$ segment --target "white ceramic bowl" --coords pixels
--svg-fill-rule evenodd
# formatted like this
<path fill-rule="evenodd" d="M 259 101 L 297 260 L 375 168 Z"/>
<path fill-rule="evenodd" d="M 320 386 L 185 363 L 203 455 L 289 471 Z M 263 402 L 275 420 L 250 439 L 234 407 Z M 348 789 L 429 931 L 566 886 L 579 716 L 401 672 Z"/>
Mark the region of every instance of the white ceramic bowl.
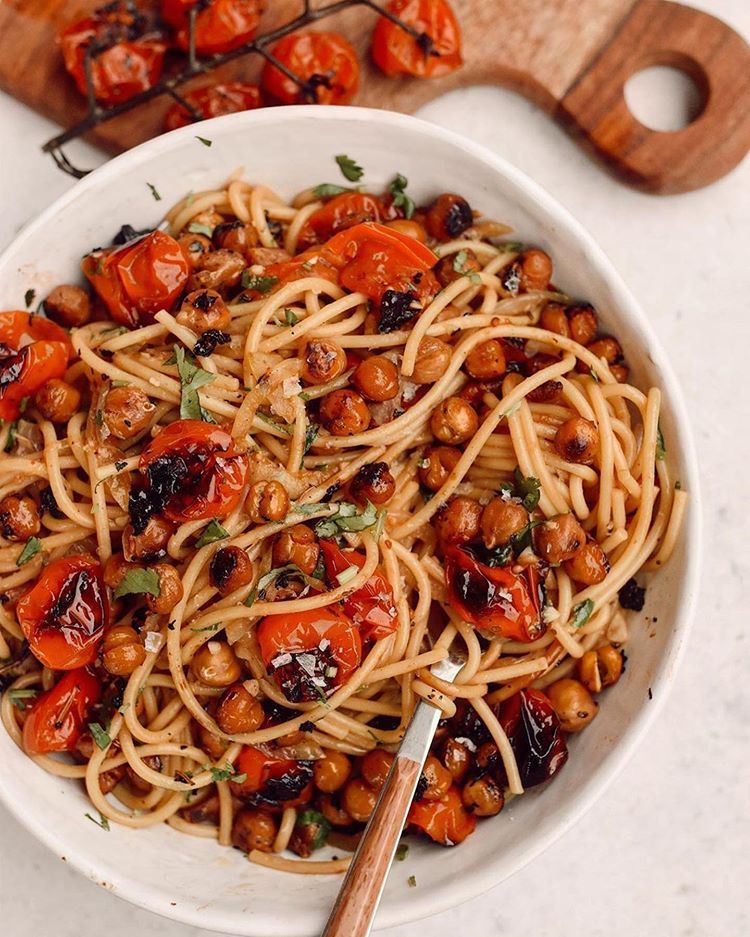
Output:
<path fill-rule="evenodd" d="M 0 260 L 0 308 L 23 308 L 24 291 L 33 287 L 41 297 L 56 283 L 75 280 L 82 253 L 109 240 L 124 222 L 139 228 L 158 222 L 163 211 L 187 192 L 215 185 L 241 165 L 250 178 L 288 196 L 316 182 L 342 182 L 333 155 L 347 152 L 366 169 L 365 181 L 377 191 L 398 171 L 409 177 L 411 194 L 420 201 L 446 190 L 459 192 L 486 215 L 513 223 L 520 237 L 550 251 L 555 263 L 555 282 L 570 293 L 590 300 L 601 314 L 603 327 L 619 336 L 637 382 L 661 385 L 665 399 L 662 425 L 674 471 L 693 496 L 686 528 L 676 553 L 648 593 L 645 614 L 659 622 L 652 626 L 637 615 L 628 649 L 630 665 L 617 687 L 609 691 L 595 725 L 571 742 L 570 762 L 553 783 L 514 801 L 498 818 L 480 823 L 477 832 L 459 848 L 448 850 L 417 844 L 392 872 L 378 918 L 379 927 L 401 923 L 449 908 L 498 884 L 560 836 L 600 795 L 633 750 L 671 685 L 693 607 L 698 579 L 700 531 L 697 472 L 684 405 L 672 371 L 640 308 L 591 237 L 540 187 L 487 150 L 431 124 L 391 113 L 353 108 L 289 107 L 238 114 L 201 124 L 200 132 L 213 146 L 202 145 L 191 127 L 157 138 L 104 165 L 74 187 L 25 230 Z M 248 864 L 238 852 L 161 827 L 137 832 L 113 826 L 108 834 L 83 817 L 89 806 L 80 787 L 37 769 L 0 730 L 0 796 L 17 818 L 55 853 L 93 881 L 131 902 L 184 923 L 248 937 L 300 937 L 319 933 L 341 879 L 287 875 Z M 156 187 L 162 199 L 156 203 L 147 183 Z M 408 876 L 415 875 L 419 887 L 408 888 Z"/>

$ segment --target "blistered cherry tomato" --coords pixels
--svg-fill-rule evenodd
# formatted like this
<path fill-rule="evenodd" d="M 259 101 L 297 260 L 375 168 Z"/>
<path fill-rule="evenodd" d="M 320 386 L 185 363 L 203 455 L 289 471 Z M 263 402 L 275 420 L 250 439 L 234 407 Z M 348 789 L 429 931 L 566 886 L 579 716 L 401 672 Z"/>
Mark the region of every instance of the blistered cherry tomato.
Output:
<path fill-rule="evenodd" d="M 335 105 L 349 104 L 359 88 L 359 66 L 355 49 L 343 36 L 332 32 L 307 32 L 291 34 L 280 39 L 271 51 L 274 57 L 301 81 L 300 85 L 269 61 L 265 63 L 261 79 L 263 88 L 276 102 L 284 104 L 313 103 Z"/>
<path fill-rule="evenodd" d="M 0 344 L 7 345 L 10 349 L 17 351 L 37 341 L 62 342 L 72 355 L 73 347 L 66 331 L 54 322 L 43 316 L 23 311 L 0 312 Z"/>
<path fill-rule="evenodd" d="M 409 811 L 408 822 L 415 826 L 437 843 L 444 846 L 458 845 L 476 829 L 476 817 L 464 808 L 459 788 L 453 785 L 440 800 L 419 800 L 414 802 Z"/>
<path fill-rule="evenodd" d="M 462 618 L 473 624 L 485 634 L 526 642 L 536 640 L 547 628 L 540 615 L 540 587 L 535 569 L 529 566 L 521 576 L 504 567 L 490 567 L 478 561 L 467 550 L 446 545 L 444 566 L 446 584 L 450 604 Z"/>
<path fill-rule="evenodd" d="M 398 614 L 396 609 L 391 585 L 380 570 L 376 569 L 372 576 L 358 589 L 344 599 L 342 608 L 346 614 L 358 627 L 363 641 L 376 641 L 389 635 L 396 629 Z M 326 572 L 326 577 L 330 587 L 335 589 L 339 584 L 336 577 L 345 570 L 353 566 L 361 569 L 366 561 L 365 556 L 356 550 L 342 550 L 334 540 L 320 540 Z"/>
<path fill-rule="evenodd" d="M 197 8 L 195 19 L 195 48 L 198 55 L 208 55 L 226 52 L 238 48 L 253 38 L 256 32 L 264 5 L 262 0 L 162 0 L 161 11 L 163 20 L 176 29 L 176 44 L 187 52 L 189 45 L 189 13 L 192 8 Z"/>
<path fill-rule="evenodd" d="M 247 746 L 242 749 L 235 765 L 235 774 L 247 775 L 241 783 L 232 782 L 232 788 L 234 793 L 243 800 L 255 805 L 290 807 L 298 806 L 310 801 L 313 791 L 313 771 L 311 762 L 276 757 L 252 746 Z"/>
<path fill-rule="evenodd" d="M 40 696 L 31 707 L 23 726 L 23 744 L 27 753 L 33 755 L 51 752 L 70 751 L 74 748 L 83 730 L 89 711 L 101 698 L 101 685 L 98 679 L 86 669 L 82 668 L 65 673 L 55 686 Z"/>
<path fill-rule="evenodd" d="M 567 762 L 568 752 L 558 717 L 544 692 L 529 688 L 520 691 L 502 703 L 499 710 L 498 718 L 513 748 L 522 784 L 526 788 L 542 783 L 552 777 Z"/>
<path fill-rule="evenodd" d="M 85 65 L 86 59 L 90 55 L 92 83 L 95 97 L 102 104 L 113 105 L 127 100 L 153 86 L 160 77 L 167 45 L 163 37 L 153 29 L 146 16 L 130 2 L 114 2 L 101 7 L 88 16 L 68 26 L 59 37 L 65 67 L 74 79 L 79 90 L 84 95 L 88 94 Z"/>
<path fill-rule="evenodd" d="M 345 682 L 361 662 L 361 640 L 358 627 L 335 606 L 307 611 L 283 613 L 266 617 L 259 623 L 256 633 L 263 661 L 288 699 L 293 702 L 318 700 L 331 689 Z"/>
<path fill-rule="evenodd" d="M 262 106 L 260 91 L 256 85 L 242 82 L 227 82 L 202 87 L 186 93 L 182 97 L 195 111 L 199 117 L 194 117 L 192 113 L 181 104 L 177 103 L 167 111 L 164 122 L 165 130 L 170 131 L 190 124 L 197 120 L 208 119 L 229 114 L 258 108 Z"/>
<path fill-rule="evenodd" d="M 225 429 L 199 420 L 178 420 L 162 429 L 143 451 L 139 463 L 140 471 L 147 476 L 146 494 L 162 501 L 157 512 L 178 523 L 224 517 L 236 507 L 242 494 L 247 468 L 247 458 L 236 450 L 232 437 Z"/>
<path fill-rule="evenodd" d="M 420 38 L 413 37 L 399 26 L 382 16 L 377 20 L 372 41 L 372 57 L 379 68 L 389 77 L 402 75 L 421 77 L 437 77 L 451 73 L 462 65 L 460 27 L 453 12 L 446 0 L 390 0 L 385 9 L 420 33 Z"/>
<path fill-rule="evenodd" d="M 0 420 L 14 420 L 19 416 L 22 399 L 33 395 L 49 381 L 63 377 L 73 349 L 66 331 L 46 318 L 23 311 L 0 312 Z"/>
<path fill-rule="evenodd" d="M 105 629 L 109 620 L 109 607 L 101 565 L 91 556 L 81 555 L 56 560 L 45 567 L 35 584 L 17 603 L 16 615 L 32 652 L 44 666 L 56 670 L 70 670 L 82 667 L 94 661 Z"/>
<path fill-rule="evenodd" d="M 363 222 L 371 221 L 378 222 L 383 218 L 385 211 L 383 204 L 377 197 L 366 193 L 346 192 L 332 198 L 310 216 L 300 232 L 300 247 L 305 248 L 311 245 L 324 242 L 337 232 Z"/>
<path fill-rule="evenodd" d="M 189 272 L 189 264 L 176 240 L 164 232 L 156 230 L 122 246 L 96 250 L 82 258 L 81 268 L 96 292 L 107 306 L 113 319 L 127 326 L 136 327 L 144 321 L 150 321 L 155 313 L 162 309 L 171 309 L 185 287 Z"/>

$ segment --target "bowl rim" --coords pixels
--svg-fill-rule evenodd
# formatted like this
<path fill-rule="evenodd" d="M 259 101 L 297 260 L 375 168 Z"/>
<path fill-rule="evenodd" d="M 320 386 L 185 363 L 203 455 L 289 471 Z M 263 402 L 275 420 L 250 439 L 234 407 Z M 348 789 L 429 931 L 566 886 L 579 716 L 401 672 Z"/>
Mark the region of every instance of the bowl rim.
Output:
<path fill-rule="evenodd" d="M 543 215 L 555 224 L 555 238 L 570 236 L 585 250 L 586 258 L 608 284 L 614 298 L 615 317 L 635 326 L 640 344 L 647 343 L 674 418 L 684 461 L 681 471 L 692 496 L 683 534 L 688 544 L 685 574 L 679 588 L 674 614 L 675 625 L 653 677 L 654 699 L 629 721 L 616 748 L 582 786 L 570 805 L 561 812 L 553 827 L 531 836 L 527 847 L 520 852 L 513 875 L 563 835 L 589 810 L 627 763 L 664 704 L 684 652 L 696 606 L 702 554 L 702 510 L 695 442 L 682 392 L 667 355 L 639 303 L 594 238 L 566 207 L 525 173 L 483 145 L 460 134 L 420 118 L 376 108 L 296 105 L 247 111 L 201 122 L 202 137 L 219 130 L 230 135 L 235 128 L 300 120 L 371 122 L 423 135 L 463 150 L 470 158 L 481 161 L 518 191 L 534 201 Z M 65 842 L 4 790 L 0 765 L 0 800 L 25 829 L 85 877 L 130 903 L 183 924 L 241 935 L 250 933 L 234 913 L 215 908 L 199 911 L 186 904 L 171 902 L 168 894 L 121 873 L 114 864 L 90 861 L 84 848 Z M 8 263 L 17 249 L 82 194 L 117 179 L 120 172 L 146 165 L 154 155 L 179 149 L 196 136 L 193 124 L 142 143 L 99 166 L 51 203 L 40 215 L 21 227 L 9 245 L 0 254 L 0 270 Z M 408 902 L 381 907 L 375 929 L 405 924 L 449 910 L 480 895 L 501 882 L 490 862 L 479 873 L 439 893 L 411 891 Z M 266 930 L 265 937 L 288 937 L 292 932 L 277 918 Z"/>

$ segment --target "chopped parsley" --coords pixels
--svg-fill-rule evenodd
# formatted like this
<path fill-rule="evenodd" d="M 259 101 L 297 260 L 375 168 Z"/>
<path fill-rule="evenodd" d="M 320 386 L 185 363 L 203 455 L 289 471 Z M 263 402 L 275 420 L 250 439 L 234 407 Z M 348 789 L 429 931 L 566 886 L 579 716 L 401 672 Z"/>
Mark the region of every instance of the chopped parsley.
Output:
<path fill-rule="evenodd" d="M 85 813 L 85 817 L 92 821 L 96 825 L 105 831 L 110 832 L 110 825 L 108 820 L 103 814 L 99 813 L 99 821 L 89 813 Z"/>
<path fill-rule="evenodd" d="M 482 282 L 479 275 L 475 270 L 467 269 L 468 253 L 466 250 L 461 250 L 454 256 L 453 265 L 453 271 L 462 276 L 467 276 L 472 283 Z"/>
<path fill-rule="evenodd" d="M 199 367 L 195 362 L 194 356 L 182 347 L 174 345 L 174 355 L 179 375 L 181 387 L 180 415 L 181 419 L 197 419 L 206 422 L 213 422 L 201 405 L 199 396 L 197 392 L 199 388 L 213 381 L 215 376 Z"/>
<path fill-rule="evenodd" d="M 16 566 L 20 567 L 29 561 L 40 552 L 42 548 L 41 541 L 36 537 L 31 537 L 27 541 L 16 562 Z"/>
<path fill-rule="evenodd" d="M 26 689 L 17 688 L 8 691 L 8 696 L 14 706 L 23 712 L 26 708 L 26 700 L 32 700 L 36 698 L 38 694 L 38 691 L 30 688 Z"/>
<path fill-rule="evenodd" d="M 358 182 L 362 177 L 364 173 L 363 168 L 356 163 L 357 162 L 343 153 L 334 157 L 344 177 L 351 182 Z"/>
<path fill-rule="evenodd" d="M 27 309 L 31 307 L 34 301 L 37 292 L 33 289 L 27 289 L 24 295 L 24 299 L 25 305 Z"/>
<path fill-rule="evenodd" d="M 329 517 L 322 520 L 315 526 L 315 531 L 318 536 L 324 538 L 332 538 L 345 531 L 359 532 L 378 524 L 378 515 L 385 512 L 379 512 L 373 503 L 368 501 L 366 507 L 361 512 L 357 505 L 343 501 L 336 503 L 337 512 Z"/>
<path fill-rule="evenodd" d="M 205 146 L 211 148 L 213 140 L 196 135 L 196 139 Z"/>
<path fill-rule="evenodd" d="M 336 184 L 327 183 L 323 183 L 314 187 L 312 191 L 314 196 L 317 198 L 322 198 L 331 197 L 348 192 L 356 191 L 356 189 L 341 186 Z"/>
<path fill-rule="evenodd" d="M 215 623 L 206 627 L 198 628 L 190 628 L 190 631 L 198 633 L 203 632 L 213 632 L 218 631 L 221 626 L 220 623 Z"/>
<path fill-rule="evenodd" d="M 408 179 L 401 174 L 397 174 L 393 181 L 389 184 L 388 191 L 391 193 L 394 207 L 402 209 L 406 218 L 411 219 L 415 211 L 416 206 L 412 198 L 405 191 L 408 184 Z"/>
<path fill-rule="evenodd" d="M 155 201 L 161 201 L 161 195 L 153 184 L 147 181 L 147 185 Z"/>
<path fill-rule="evenodd" d="M 99 427 L 103 426 L 104 422 L 104 415 L 102 409 L 97 409 L 94 415 L 94 419 L 95 425 Z"/>
<path fill-rule="evenodd" d="M 249 270 L 245 270 L 242 275 L 241 282 L 241 286 L 245 289 L 253 290 L 263 295 L 269 292 L 279 281 L 278 277 L 272 276 L 258 276 L 250 273 Z"/>
<path fill-rule="evenodd" d="M 224 767 L 218 768 L 213 766 L 205 765 L 203 769 L 210 770 L 213 782 L 217 782 L 230 780 L 236 783 L 241 783 L 247 779 L 247 773 L 239 774 L 235 773 L 235 767 L 229 764 Z"/>
<path fill-rule="evenodd" d="M 197 222 L 191 222 L 188 227 L 188 232 L 190 233 L 203 235 L 211 239 L 213 233 L 213 229 L 207 225 Z"/>
<path fill-rule="evenodd" d="M 205 527 L 200 537 L 196 543 L 196 548 L 200 548 L 206 545 L 229 537 L 229 532 L 220 524 L 214 519 Z"/>
<path fill-rule="evenodd" d="M 4 448 L 4 452 L 9 453 L 13 450 L 18 427 L 18 420 L 12 421 L 9 426 L 9 431 Z"/>
<path fill-rule="evenodd" d="M 292 327 L 298 323 L 299 319 L 295 312 L 290 308 L 286 307 L 284 311 L 285 315 L 285 324 L 290 327 Z"/>
<path fill-rule="evenodd" d="M 580 628 L 589 620 L 594 609 L 594 603 L 592 599 L 587 599 L 573 607 L 573 614 L 570 623 L 571 627 L 576 628 Z"/>
<path fill-rule="evenodd" d="M 539 503 L 541 485 L 539 480 L 533 476 L 524 477 L 518 466 L 514 471 L 514 479 L 513 483 L 502 483 L 500 487 L 500 492 L 517 499 L 528 512 L 534 510 Z"/>
<path fill-rule="evenodd" d="M 664 460 L 666 457 L 666 448 L 663 433 L 659 424 L 657 427 L 656 454 L 656 460 Z"/>
<path fill-rule="evenodd" d="M 283 566 L 274 568 L 260 578 L 256 585 L 250 593 L 245 601 L 245 606 L 249 607 L 253 605 L 257 598 L 264 598 L 266 589 L 279 577 L 285 575 L 293 575 L 301 579 L 307 584 L 312 584 L 318 591 L 320 587 L 319 582 L 308 576 L 295 564 L 288 564 Z"/>
<path fill-rule="evenodd" d="M 108 732 L 97 722 L 93 722 L 88 724 L 92 737 L 99 749 L 105 750 L 111 745 L 112 740 Z"/>
<path fill-rule="evenodd" d="M 319 425 L 310 422 L 307 427 L 305 435 L 303 454 L 307 454 L 318 435 L 319 431 Z"/>
<path fill-rule="evenodd" d="M 160 584 L 158 575 L 153 569 L 141 568 L 136 568 L 128 571 L 123 578 L 115 590 L 114 596 L 118 598 L 131 594 L 150 594 L 157 597 L 160 596 Z"/>

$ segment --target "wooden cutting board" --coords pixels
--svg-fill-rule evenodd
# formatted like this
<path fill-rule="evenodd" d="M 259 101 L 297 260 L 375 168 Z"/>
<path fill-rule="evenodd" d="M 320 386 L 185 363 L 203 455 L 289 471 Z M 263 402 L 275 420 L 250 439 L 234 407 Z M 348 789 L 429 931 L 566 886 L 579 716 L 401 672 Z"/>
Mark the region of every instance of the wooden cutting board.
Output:
<path fill-rule="evenodd" d="M 498 83 L 524 95 L 558 121 L 589 152 L 600 158 L 621 180 L 646 191 L 663 194 L 688 191 L 706 185 L 730 171 L 750 149 L 750 48 L 736 32 L 710 15 L 668 0 L 451 0 L 462 26 L 465 66 L 442 80 L 387 79 L 370 63 L 368 51 L 375 13 L 363 5 L 323 19 L 314 29 L 334 29 L 346 35 L 360 51 L 364 78 L 355 104 L 412 112 L 437 95 L 461 86 Z M 0 87 L 67 128 L 85 116 L 85 105 L 63 68 L 55 37 L 62 26 L 104 0 L 0 0 Z M 622 92 L 629 76 L 653 64 L 669 64 L 690 73 L 704 94 L 705 106 L 698 119 L 677 132 L 656 132 L 641 125 L 629 111 Z M 90 134 L 89 139 L 111 152 L 120 152 L 159 133 L 170 99 L 161 98 L 110 121 Z M 268 30 L 300 14 L 303 0 L 267 0 L 261 29 Z M 257 80 L 261 59 L 253 54 L 223 67 L 222 76 Z M 313 0 L 313 7 L 322 6 L 328 0 Z"/>

